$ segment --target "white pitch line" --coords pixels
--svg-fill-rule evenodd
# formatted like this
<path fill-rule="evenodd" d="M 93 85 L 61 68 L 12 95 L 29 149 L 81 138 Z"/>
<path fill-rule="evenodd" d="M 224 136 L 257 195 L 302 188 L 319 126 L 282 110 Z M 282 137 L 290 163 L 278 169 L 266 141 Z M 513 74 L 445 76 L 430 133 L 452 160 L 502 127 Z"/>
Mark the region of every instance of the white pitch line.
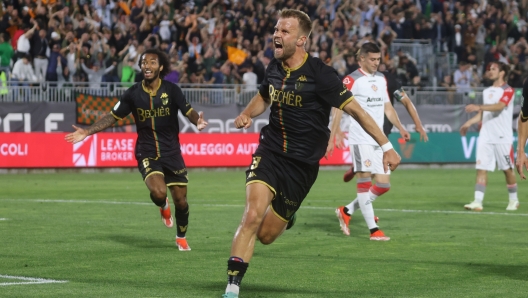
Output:
<path fill-rule="evenodd" d="M 65 283 L 69 281 L 56 280 L 50 279 L 36 278 L 19 276 L 1 275 L 0 274 L 0 278 L 10 279 L 25 280 L 22 282 L 10 282 L 0 283 L 0 286 L 17 285 L 38 284 L 59 283 Z"/>
<path fill-rule="evenodd" d="M 6 218 L 0 218 L 0 221 L 5 221 L 9 219 Z"/>
<path fill-rule="evenodd" d="M 432 213 L 455 214 L 478 215 L 500 215 L 513 216 L 528 217 L 528 214 L 524 213 L 517 213 L 513 212 L 509 213 L 503 212 L 481 212 L 463 211 L 441 210 L 425 210 L 391 209 L 376 209 L 376 211 L 410 213 Z M 126 205 L 142 205 L 149 206 L 153 204 L 150 202 L 128 202 L 106 201 L 73 200 L 58 200 L 36 199 L 18 200 L 6 199 L 1 201 L 26 202 L 55 203 L 71 203 L 94 204 L 103 204 Z M 210 207 L 245 207 L 241 204 L 237 205 L 231 204 L 203 204 L 190 202 L 194 205 Z M 336 207 L 325 207 L 305 206 L 301 206 L 301 209 L 328 210 L 334 210 Z"/>

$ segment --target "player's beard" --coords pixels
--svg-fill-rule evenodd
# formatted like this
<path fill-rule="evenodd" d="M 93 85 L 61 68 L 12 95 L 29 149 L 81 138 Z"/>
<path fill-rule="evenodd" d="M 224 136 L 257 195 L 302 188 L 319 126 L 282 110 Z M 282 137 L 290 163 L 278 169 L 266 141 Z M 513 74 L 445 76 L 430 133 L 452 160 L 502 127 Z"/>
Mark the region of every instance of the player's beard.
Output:
<path fill-rule="evenodd" d="M 283 44 L 282 50 L 282 54 L 280 55 L 275 54 L 275 52 L 274 51 L 274 56 L 277 60 L 284 61 L 292 57 L 296 50 L 296 46 L 294 42 L 293 44 L 289 45 Z"/>
<path fill-rule="evenodd" d="M 144 80 L 145 82 L 150 84 L 151 83 L 155 81 L 155 80 L 159 78 L 160 71 L 158 70 L 160 69 L 153 71 L 153 75 L 152 78 L 147 79 L 145 76 L 145 75 L 143 72 Z"/>

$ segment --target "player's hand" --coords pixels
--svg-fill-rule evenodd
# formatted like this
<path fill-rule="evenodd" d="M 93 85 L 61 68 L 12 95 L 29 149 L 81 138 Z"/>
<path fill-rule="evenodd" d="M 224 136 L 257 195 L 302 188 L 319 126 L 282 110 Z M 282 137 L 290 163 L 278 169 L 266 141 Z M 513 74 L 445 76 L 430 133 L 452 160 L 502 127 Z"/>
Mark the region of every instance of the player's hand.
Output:
<path fill-rule="evenodd" d="M 401 131 L 400 129 L 400 134 L 402 138 L 406 141 L 409 141 L 411 138 L 410 134 L 407 130 L 403 129 Z"/>
<path fill-rule="evenodd" d="M 343 150 L 346 148 L 344 140 L 349 138 L 347 136 L 344 132 L 340 131 L 338 132 L 336 132 L 335 139 L 335 144 L 337 148 Z"/>
<path fill-rule="evenodd" d="M 523 166 L 528 172 L 528 159 L 526 156 L 525 152 L 519 152 L 518 150 L 517 155 L 516 165 L 517 171 L 522 179 L 525 180 L 526 180 L 526 175 L 525 177 Z"/>
<path fill-rule="evenodd" d="M 70 133 L 65 136 L 65 140 L 70 143 L 74 143 L 73 144 L 83 141 L 88 135 L 88 133 L 85 129 L 72 125 L 72 126 L 76 131 L 72 133 Z"/>
<path fill-rule="evenodd" d="M 480 107 L 479 105 L 471 104 L 470 104 L 465 107 L 466 114 L 467 113 L 477 112 L 480 111 Z"/>
<path fill-rule="evenodd" d="M 427 133 L 423 127 L 424 126 L 419 126 L 421 127 L 417 127 L 416 130 L 420 135 L 420 141 L 427 142 L 429 141 Z"/>
<path fill-rule="evenodd" d="M 397 168 L 401 161 L 401 158 L 397 152 L 393 149 L 384 152 L 383 157 L 384 172 L 387 173 L 389 169 L 393 171 Z"/>
<path fill-rule="evenodd" d="M 466 136 L 467 132 L 469 128 L 469 126 L 465 124 L 460 128 L 460 132 L 461 136 Z"/>
<path fill-rule="evenodd" d="M 235 127 L 241 129 L 239 128 L 244 128 L 246 129 L 250 127 L 252 123 L 252 118 L 245 114 L 240 114 L 235 120 Z"/>
<path fill-rule="evenodd" d="M 208 124 L 208 122 L 206 122 L 203 118 L 203 112 L 200 112 L 199 115 L 198 122 L 197 120 L 197 125 L 196 125 L 198 130 L 200 131 L 204 129 Z"/>
<path fill-rule="evenodd" d="M 327 147 L 326 152 L 324 157 L 327 159 L 333 155 L 334 149 L 334 144 L 333 140 L 329 140 Z"/>

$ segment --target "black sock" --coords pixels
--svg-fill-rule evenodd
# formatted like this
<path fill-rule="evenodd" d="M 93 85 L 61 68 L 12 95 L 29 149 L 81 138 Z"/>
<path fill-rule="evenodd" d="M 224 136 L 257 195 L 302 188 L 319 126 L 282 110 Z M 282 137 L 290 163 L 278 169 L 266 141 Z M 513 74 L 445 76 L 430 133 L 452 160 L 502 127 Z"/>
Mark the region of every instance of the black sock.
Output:
<path fill-rule="evenodd" d="M 185 236 L 187 230 L 189 214 L 189 206 L 188 204 L 186 208 L 182 210 L 178 209 L 175 210 L 176 223 L 177 227 L 177 237 L 181 237 L 179 238 L 185 237 Z"/>
<path fill-rule="evenodd" d="M 228 278 L 228 284 L 233 284 L 239 286 L 240 286 L 242 279 L 246 272 L 249 264 L 244 262 L 241 258 L 235 257 L 230 257 L 228 261 L 228 266 L 227 270 Z"/>
<path fill-rule="evenodd" d="M 344 214 L 350 215 L 349 210 L 346 206 L 343 208 L 343 211 L 346 213 Z"/>
<path fill-rule="evenodd" d="M 156 198 L 154 197 L 152 193 L 150 193 L 150 197 L 153 203 L 158 206 L 161 207 L 165 206 L 166 200 L 166 198 L 164 198 L 164 199 L 160 201 Z"/>
<path fill-rule="evenodd" d="M 370 229 L 370 232 L 371 234 L 376 232 L 380 229 L 378 228 L 372 228 L 374 229 Z"/>

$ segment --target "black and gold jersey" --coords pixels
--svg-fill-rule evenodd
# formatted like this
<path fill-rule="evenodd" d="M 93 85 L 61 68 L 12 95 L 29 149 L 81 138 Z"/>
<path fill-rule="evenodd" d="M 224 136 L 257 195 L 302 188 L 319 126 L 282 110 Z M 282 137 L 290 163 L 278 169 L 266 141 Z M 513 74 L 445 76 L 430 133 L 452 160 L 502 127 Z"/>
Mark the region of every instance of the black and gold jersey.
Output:
<path fill-rule="evenodd" d="M 155 92 L 151 93 L 146 90 L 141 82 L 135 84 L 126 91 L 119 101 L 114 107 L 111 112 L 114 117 L 119 120 L 131 113 L 132 113 L 136 124 L 138 136 L 135 149 L 136 159 L 151 157 L 169 156 L 181 153 L 180 149 L 179 136 L 178 109 L 183 115 L 187 115 L 192 111 L 192 107 L 187 101 L 179 86 L 167 81 L 160 80 L 160 84 Z"/>
<path fill-rule="evenodd" d="M 269 119 L 269 124 L 262 129 L 260 137 L 261 146 L 306 163 L 314 164 L 319 162 L 326 152 L 330 132 L 328 128 L 330 111 L 332 106 L 341 109 L 353 99 L 351 92 L 344 85 L 333 68 L 326 65 L 319 59 L 306 54 L 304 61 L 300 66 L 294 69 L 285 68 L 280 61 L 273 59 L 266 70 L 265 76 L 259 90 L 261 97 L 271 100 L 271 107 Z"/>
<path fill-rule="evenodd" d="M 523 122 L 528 120 L 528 79 L 526 79 L 524 83 L 523 88 L 522 94 L 523 98 L 521 104 L 521 113 L 520 117 L 522 117 Z"/>

